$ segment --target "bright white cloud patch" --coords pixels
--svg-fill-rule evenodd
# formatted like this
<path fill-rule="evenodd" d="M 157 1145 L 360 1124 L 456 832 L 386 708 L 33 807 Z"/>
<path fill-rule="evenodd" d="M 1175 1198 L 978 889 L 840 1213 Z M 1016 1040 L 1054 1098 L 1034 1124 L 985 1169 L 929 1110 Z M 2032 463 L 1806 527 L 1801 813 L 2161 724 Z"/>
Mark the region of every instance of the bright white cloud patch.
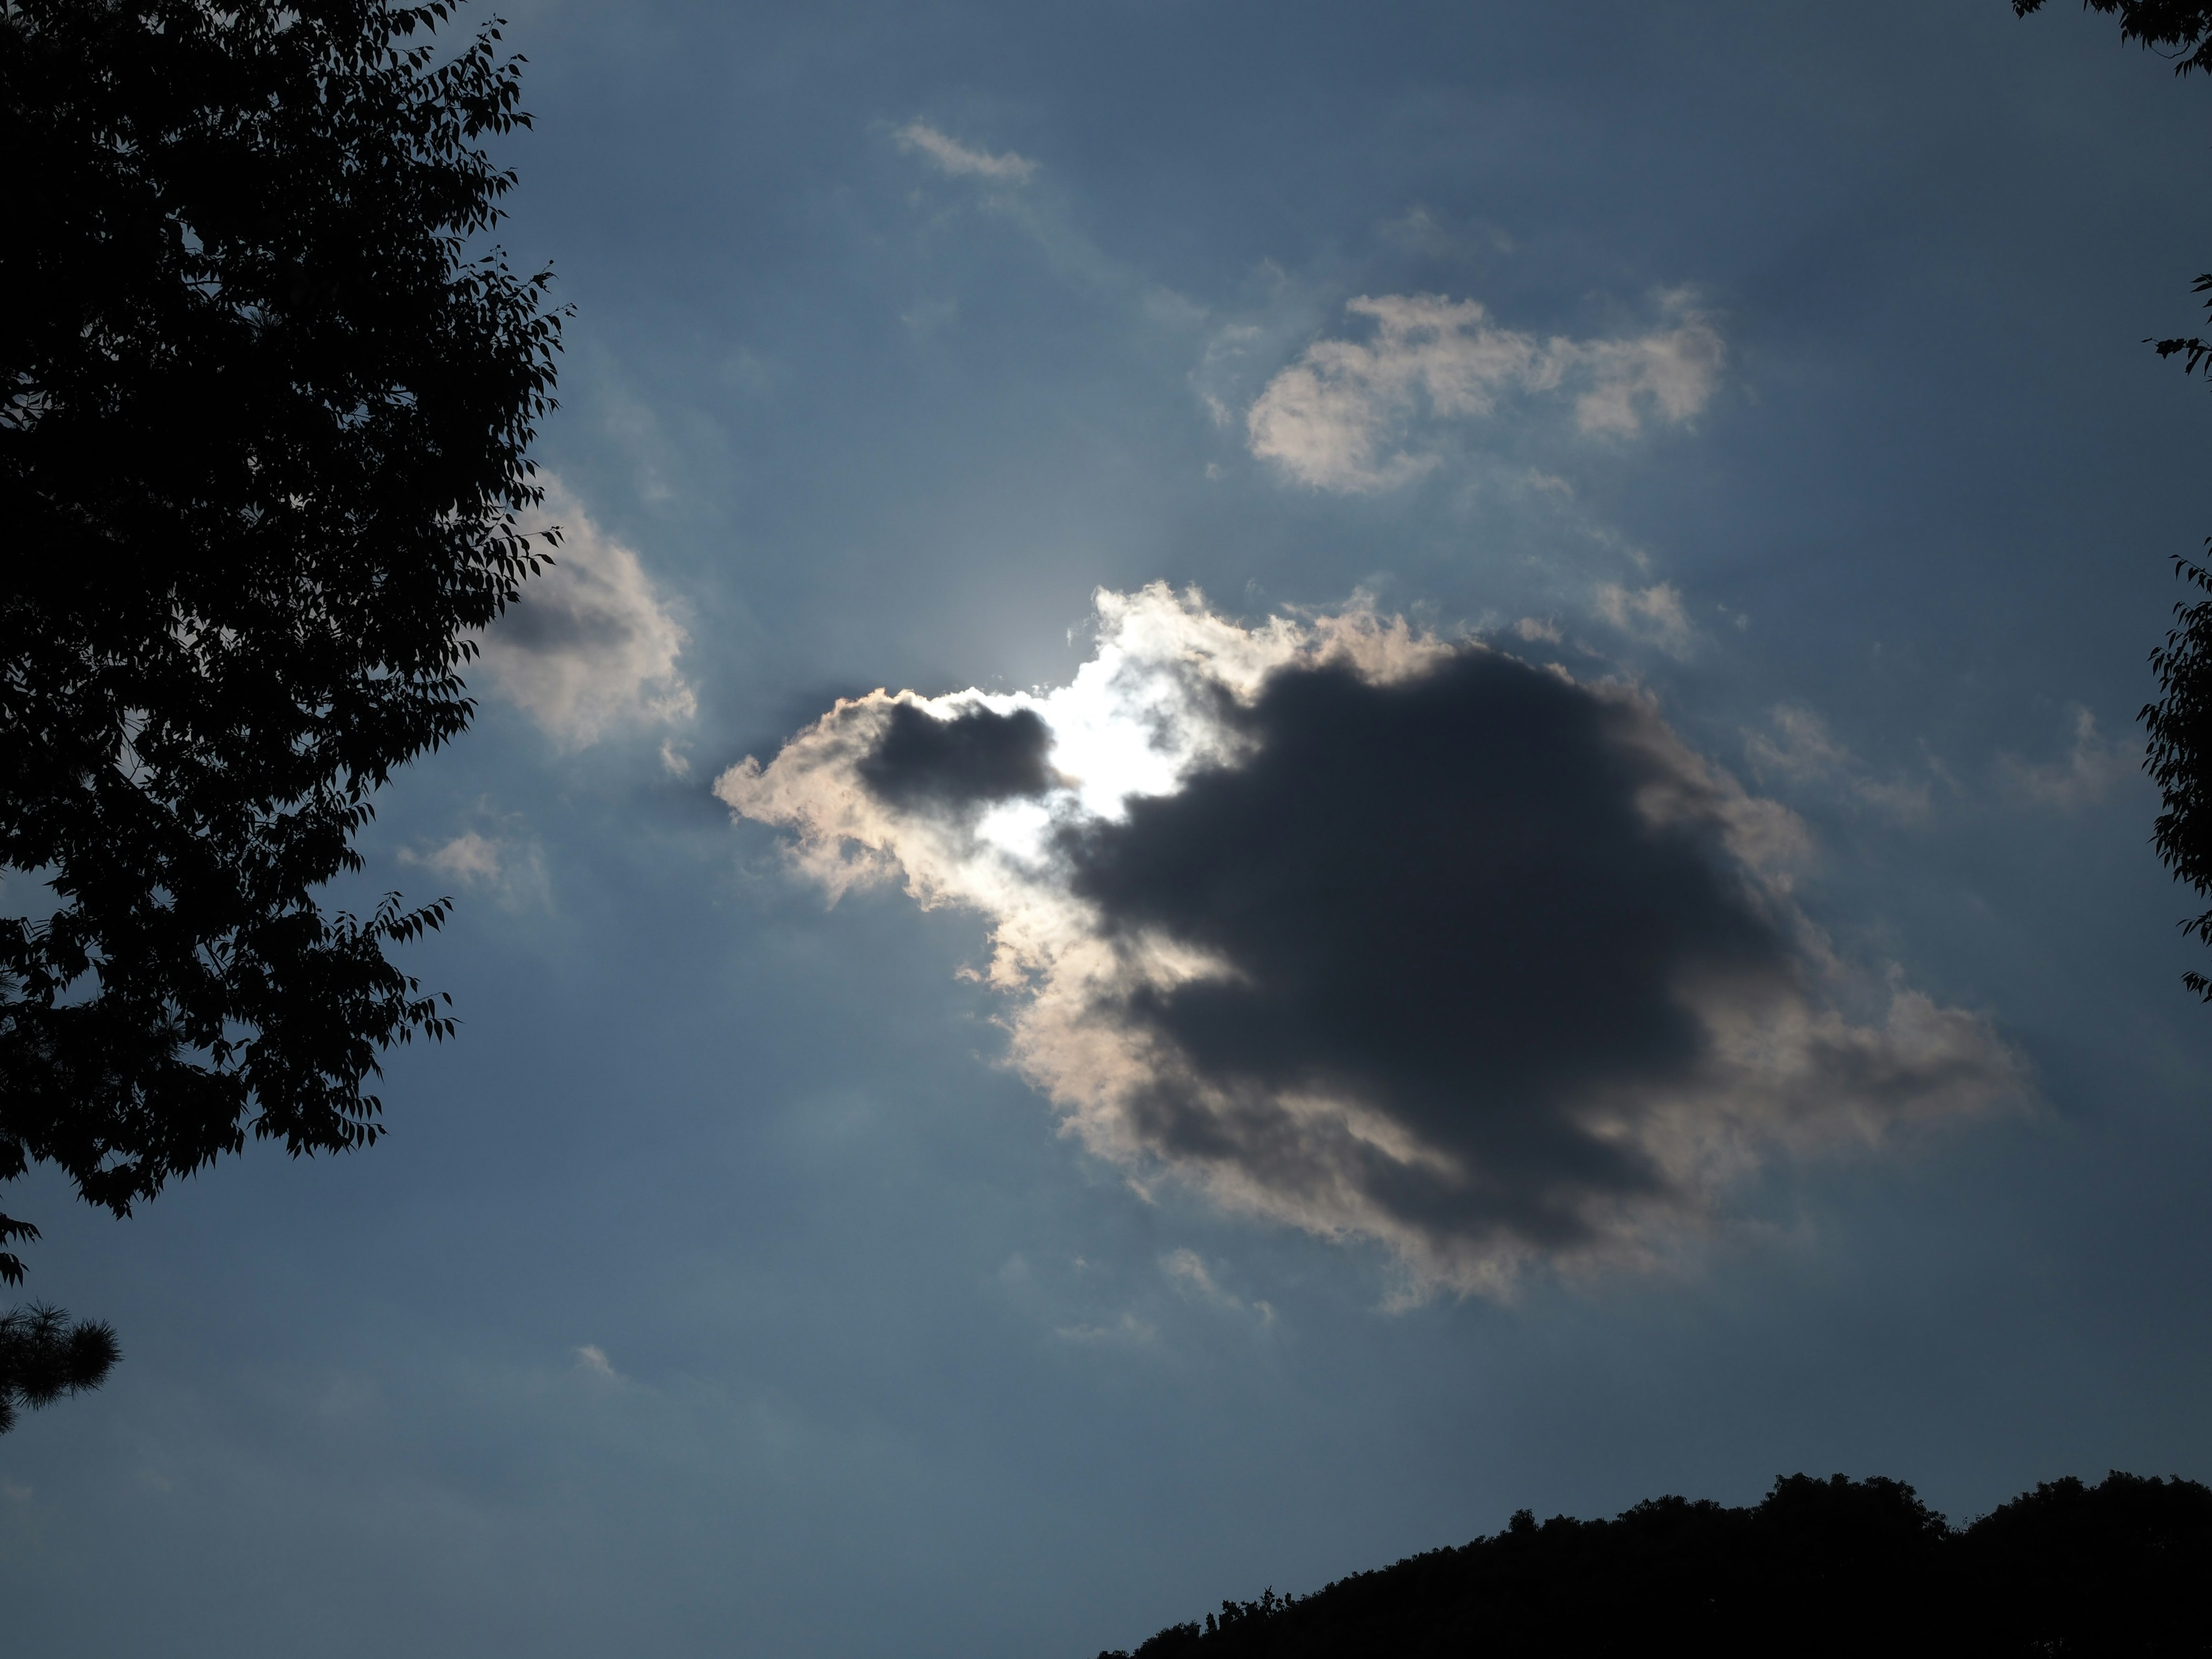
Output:
<path fill-rule="evenodd" d="M 549 479 L 544 508 L 523 527 L 533 530 L 556 524 L 562 534 L 551 566 L 525 583 L 520 599 L 485 635 L 480 662 L 498 695 L 520 707 L 556 742 L 571 750 L 588 746 L 618 729 L 687 722 L 696 713 L 695 694 L 677 665 L 689 637 L 647 575 L 635 551 L 604 533 L 574 498 Z"/>
<path fill-rule="evenodd" d="M 860 883 L 896 879 L 922 904 L 971 906 L 993 927 L 988 980 L 1010 1000 L 1011 1061 L 1056 1104 L 1068 1132 L 1139 1179 L 1177 1177 L 1232 1209 L 1390 1247 L 1425 1285 L 1498 1292 L 1533 1261 L 1572 1266 L 1648 1259 L 1711 1218 L 1730 1182 L 1773 1153 L 1879 1141 L 1898 1128 L 1982 1110 L 2023 1090 L 2021 1066 L 1979 1018 L 1850 972 L 1793 903 L 1788 871 L 1806 849 L 1802 826 L 1687 749 L 1633 687 L 1583 684 L 1476 643 L 1443 641 L 1364 610 L 1243 628 L 1158 585 L 1135 595 L 1099 594 L 1099 649 L 1066 687 L 1035 694 L 878 692 L 839 703 L 765 765 L 750 757 L 715 785 L 735 813 L 789 830 L 795 866 L 835 896 Z"/>
<path fill-rule="evenodd" d="M 1419 422 L 1490 416 L 1510 394 L 1571 395 L 1578 428 L 1586 434 L 1633 436 L 1649 417 L 1678 424 L 1697 415 L 1711 398 L 1724 356 L 1723 342 L 1711 322 L 1673 296 L 1667 325 L 1639 337 L 1579 342 L 1557 336 L 1546 339 L 1499 326 L 1477 301 L 1418 295 L 1357 298 L 1346 309 L 1373 325 L 1369 338 L 1318 340 L 1272 380 L 1246 414 L 1250 451 L 1310 487 L 1346 492 L 1374 491 L 1407 483 L 1437 465 L 1437 455 L 1416 441 Z"/>
<path fill-rule="evenodd" d="M 902 149 L 924 155 L 945 173 L 1016 184 L 1026 182 L 1036 170 L 1036 162 L 1012 152 L 994 154 L 966 145 L 918 119 L 896 131 L 894 137 Z"/>

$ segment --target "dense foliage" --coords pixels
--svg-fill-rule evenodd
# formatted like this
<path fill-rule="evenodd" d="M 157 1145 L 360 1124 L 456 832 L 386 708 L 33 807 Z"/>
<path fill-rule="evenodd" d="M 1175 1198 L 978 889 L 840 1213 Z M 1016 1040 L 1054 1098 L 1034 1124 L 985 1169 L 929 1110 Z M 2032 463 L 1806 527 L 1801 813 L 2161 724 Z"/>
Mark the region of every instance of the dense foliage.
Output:
<path fill-rule="evenodd" d="M 1525 1510 L 1501 1533 L 1346 1578 L 1306 1597 L 1264 1596 L 1160 1632 L 1130 1653 L 1101 1654 L 1100 1659 L 1407 1659 L 1680 1651 L 1717 1656 L 1918 1654 L 1993 1656 L 2189 1655 L 2212 1652 L 2212 1488 L 2114 1473 L 2094 1488 L 2071 1478 L 2046 1485 L 1956 1530 L 1897 1481 L 1785 1477 L 1753 1509 L 1668 1498 L 1643 1503 L 1611 1521 L 1536 1520 Z"/>
<path fill-rule="evenodd" d="M 526 121 L 495 24 L 450 49 L 432 38 L 453 7 L 335 0 L 9 0 L 0 5 L 0 149 L 9 157 L 9 230 L 0 244 L 0 516 L 10 541 L 0 573 L 0 870 L 12 915 L 0 919 L 0 1182 L 46 1161 L 117 1215 L 256 1134 L 299 1154 L 365 1146 L 378 1138 L 377 1054 L 389 1043 L 450 1031 L 441 1004 L 386 959 L 385 947 L 440 923 L 443 903 L 409 909 L 390 896 L 364 916 L 325 910 L 319 890 L 361 862 L 351 843 L 392 769 L 459 733 L 472 711 L 458 670 L 538 558 L 514 515 L 539 499 L 526 452 L 550 397 L 560 319 L 544 305 L 545 274 L 519 277 L 483 240 L 512 181 L 483 143 Z M 0 1216 L 0 1247 L 36 1231 Z M 0 1277 L 19 1281 L 23 1264 L 0 1248 Z"/>

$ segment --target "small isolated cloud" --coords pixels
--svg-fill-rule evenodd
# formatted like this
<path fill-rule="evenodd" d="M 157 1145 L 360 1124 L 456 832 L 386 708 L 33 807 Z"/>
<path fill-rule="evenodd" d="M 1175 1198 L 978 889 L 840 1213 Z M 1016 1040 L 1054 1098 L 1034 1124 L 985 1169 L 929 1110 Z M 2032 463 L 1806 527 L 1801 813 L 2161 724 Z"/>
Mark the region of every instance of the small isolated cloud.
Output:
<path fill-rule="evenodd" d="M 548 886 L 542 853 L 533 842 L 498 837 L 471 830 L 428 849 L 402 848 L 398 854 L 400 863 L 429 869 L 460 888 L 489 893 L 512 908 L 545 898 Z"/>
<path fill-rule="evenodd" d="M 526 529 L 557 524 L 562 534 L 551 566 L 525 583 L 520 598 L 488 632 L 481 646 L 481 662 L 498 695 L 520 707 L 565 750 L 581 750 L 619 728 L 687 723 L 696 713 L 696 694 L 677 665 L 689 637 L 647 575 L 635 551 L 607 536 L 556 481 L 548 480 L 545 508 Z"/>
<path fill-rule="evenodd" d="M 893 135 L 901 149 L 924 155 L 946 174 L 1017 184 L 1026 182 L 1037 171 L 1037 162 L 1010 151 L 995 155 L 963 143 L 923 121 L 916 120 L 900 129 Z"/>
<path fill-rule="evenodd" d="M 2065 811 L 2099 801 L 2120 782 L 2136 774 L 2142 767 L 2144 750 L 2140 741 L 2106 740 L 2100 735 L 2094 717 L 2086 708 L 2075 707 L 2069 722 L 2071 741 L 2065 756 L 2053 763 L 2027 764 L 2008 756 L 2003 758 L 2004 768 L 2020 788 L 2038 801 Z"/>
<path fill-rule="evenodd" d="M 506 868 L 501 843 L 474 831 L 466 832 L 423 854 L 403 850 L 402 861 L 420 864 L 465 885 L 497 883 Z"/>
<path fill-rule="evenodd" d="M 794 868 L 830 892 L 895 879 L 921 904 L 972 907 L 993 928 L 988 981 L 1007 996 L 1011 1062 L 1055 1103 L 1066 1132 L 1138 1179 L 1176 1178 L 1227 1207 L 1335 1238 L 1380 1240 L 1427 1286 L 1502 1293 L 1532 1261 L 1571 1267 L 1650 1259 L 1713 1218 L 1731 1182 L 1772 1155 L 1880 1141 L 1897 1129 L 1982 1111 L 2023 1091 L 2022 1067 L 1981 1018 L 1850 970 L 1794 904 L 1788 871 L 1806 848 L 1802 826 L 1687 748 L 1636 688 L 1583 682 L 1475 643 L 1448 643 L 1364 610 L 1242 627 L 1162 586 L 1098 597 L 1099 647 L 1066 687 L 1032 694 L 878 692 L 839 702 L 765 764 L 749 757 L 715 785 L 735 813 L 789 830 Z"/>
<path fill-rule="evenodd" d="M 617 1379 L 618 1374 L 612 1366 L 605 1351 L 598 1346 L 586 1344 L 574 1349 L 576 1370 L 593 1378 L 610 1381 Z"/>
<path fill-rule="evenodd" d="M 1557 336 L 1546 339 L 1497 325 L 1480 302 L 1419 295 L 1357 298 L 1346 309 L 1374 325 L 1370 338 L 1318 340 L 1272 380 L 1246 414 L 1250 451 L 1310 487 L 1344 492 L 1372 492 L 1407 483 L 1434 467 L 1438 457 L 1414 441 L 1419 422 L 1492 415 L 1508 394 L 1572 394 L 1577 427 L 1585 434 L 1632 437 L 1648 417 L 1678 425 L 1697 415 L 1710 398 L 1726 353 L 1717 328 L 1679 295 L 1668 296 L 1667 325 L 1635 338 L 1579 342 Z"/>
<path fill-rule="evenodd" d="M 1696 640 L 1696 633 L 1685 608 L 1680 592 L 1671 584 L 1663 582 L 1639 590 L 1613 583 L 1600 584 L 1595 594 L 1596 610 L 1612 625 L 1678 657 L 1688 654 Z"/>
<path fill-rule="evenodd" d="M 1909 822 L 1926 817 L 1931 805 L 1929 783 L 1902 776 L 1879 778 L 1850 749 L 1837 740 L 1817 713 L 1800 706 L 1781 705 L 1771 710 L 1768 729 L 1747 733 L 1746 750 L 1754 772 L 1764 781 L 1775 779 L 1838 792 L 1847 798 Z"/>

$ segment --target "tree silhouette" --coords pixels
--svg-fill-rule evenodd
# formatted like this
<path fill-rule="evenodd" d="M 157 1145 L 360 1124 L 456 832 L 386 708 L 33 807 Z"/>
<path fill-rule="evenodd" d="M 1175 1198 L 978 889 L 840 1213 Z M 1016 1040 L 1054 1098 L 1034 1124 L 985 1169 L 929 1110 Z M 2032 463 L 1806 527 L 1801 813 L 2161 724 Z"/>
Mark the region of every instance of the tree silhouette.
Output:
<path fill-rule="evenodd" d="M 483 240 L 513 180 L 483 143 L 528 122 L 495 21 L 453 49 L 434 41 L 451 0 L 5 0 L 0 6 L 0 152 L 9 156 L 9 233 L 0 242 L 0 512 L 11 546 L 0 575 L 0 873 L 19 897 L 0 925 L 0 1182 L 43 1161 L 65 1172 L 83 1200 L 119 1215 L 255 1134 L 299 1155 L 368 1146 L 379 1137 L 378 1054 L 392 1042 L 451 1034 L 443 1003 L 387 960 L 385 948 L 440 925 L 447 901 L 409 909 L 392 895 L 362 915 L 325 909 L 319 890 L 362 863 L 352 843 L 393 768 L 458 736 L 473 712 L 459 669 L 540 558 L 515 515 L 539 501 L 526 451 L 550 399 L 561 318 L 544 301 L 550 272 L 520 277 Z M 38 1404 L 50 1373 L 0 1373 L 0 1394 Z M 23 1316 L 33 1353 L 60 1328 L 36 1308 Z M 0 1216 L 0 1246 L 37 1235 L 27 1223 Z M 0 1277 L 19 1283 L 22 1261 L 0 1249 Z"/>
<path fill-rule="evenodd" d="M 2154 825 L 2153 845 L 2166 867 L 2199 895 L 2212 898 L 2212 597 L 2175 604 L 2175 625 L 2149 659 L 2160 685 L 2160 696 L 2140 712 L 2149 738 L 2145 768 L 2160 790 L 2162 806 Z M 2212 70 L 2212 0 L 2084 0 L 2085 9 L 2119 16 L 2122 38 L 2172 59 L 2177 76 Z M 2185 372 L 2212 377 L 2212 343 L 2199 336 L 2151 341 L 2160 358 L 2182 357 Z M 2179 556 L 2173 562 L 2179 580 L 2212 596 L 2212 568 Z M 2185 932 L 2212 945 L 2212 908 L 2183 922 Z M 2183 975 L 2185 986 L 2212 1001 L 2212 977 L 2192 969 Z M 2040 9 L 2045 0 L 2013 0 L 2015 14 L 2023 16 Z M 2212 272 L 2197 278 L 2194 292 L 2212 295 Z"/>
<path fill-rule="evenodd" d="M 2042 1486 L 1961 1530 L 1952 1528 L 1899 1481 L 1786 1476 L 1753 1509 L 1668 1497 L 1641 1503 L 1610 1521 L 1537 1520 L 1524 1509 L 1499 1533 L 1340 1580 L 1310 1595 L 1224 1602 L 1220 1613 L 1165 1627 L 1130 1652 L 1101 1653 L 1099 1659 L 1433 1659 L 1476 1653 L 1506 1659 L 1672 1651 L 1721 1656 L 1963 1655 L 2019 1659 L 2041 1655 L 2184 1655 L 2212 1652 L 2212 1629 L 2202 1619 L 2203 1586 L 2212 1580 L 2212 1491 L 2191 1482 L 2114 1474 L 2094 1488 L 2073 1479 Z"/>
<path fill-rule="evenodd" d="M 97 1387 L 120 1355 L 112 1330 L 103 1322 L 81 1322 L 70 1325 L 66 1310 L 36 1303 L 0 1315 L 0 1434 L 13 1427 L 18 1407 L 40 1407 L 61 1397 Z"/>

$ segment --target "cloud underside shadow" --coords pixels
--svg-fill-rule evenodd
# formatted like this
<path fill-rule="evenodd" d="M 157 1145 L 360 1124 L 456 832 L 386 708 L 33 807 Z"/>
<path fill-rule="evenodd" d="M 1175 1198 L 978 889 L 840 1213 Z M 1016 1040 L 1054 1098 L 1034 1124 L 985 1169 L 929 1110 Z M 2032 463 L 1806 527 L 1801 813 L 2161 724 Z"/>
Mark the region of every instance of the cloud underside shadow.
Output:
<path fill-rule="evenodd" d="M 1477 643 L 1446 644 L 1361 611 L 1243 629 L 1162 588 L 1100 597 L 1100 650 L 1068 687 L 1030 696 L 877 694 L 839 704 L 765 766 L 748 759 L 716 785 L 737 813 L 791 830 L 796 867 L 836 895 L 860 882 L 897 878 L 921 903 L 971 905 L 993 924 L 991 981 L 1008 995 L 1011 1061 L 1056 1103 L 1073 1134 L 1144 1182 L 1178 1177 L 1231 1208 L 1391 1248 L 1425 1286 L 1501 1292 L 1534 1261 L 1575 1267 L 1659 1258 L 1715 1217 L 1730 1183 L 1771 1155 L 1880 1141 L 1899 1127 L 1977 1112 L 2022 1092 L 2021 1068 L 1981 1018 L 1850 972 L 1792 902 L 1787 870 L 1804 848 L 1801 827 L 1691 751 L 1632 687 L 1583 684 Z"/>

